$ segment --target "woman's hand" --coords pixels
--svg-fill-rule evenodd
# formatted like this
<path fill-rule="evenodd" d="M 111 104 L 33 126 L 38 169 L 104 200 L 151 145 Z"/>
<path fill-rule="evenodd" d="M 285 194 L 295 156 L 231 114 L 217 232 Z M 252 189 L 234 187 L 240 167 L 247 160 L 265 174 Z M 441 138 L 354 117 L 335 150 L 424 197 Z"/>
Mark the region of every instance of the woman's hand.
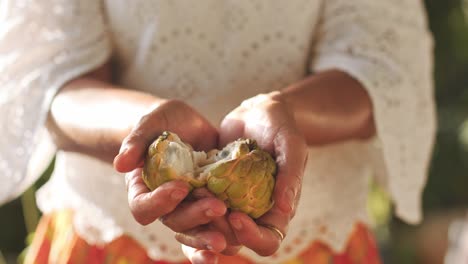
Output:
<path fill-rule="evenodd" d="M 221 144 L 225 144 L 240 137 L 251 138 L 256 140 L 260 147 L 268 151 L 275 156 L 278 169 L 273 197 L 274 205 L 272 209 L 263 216 L 255 221 L 243 213 L 235 212 L 230 214 L 229 221 L 239 242 L 259 254 L 265 256 L 273 254 L 278 248 L 281 242 L 281 237 L 275 232 L 264 226 L 272 226 L 277 228 L 286 236 L 289 223 L 293 217 L 300 195 L 303 174 L 307 159 L 307 147 L 305 139 L 296 126 L 294 117 L 278 91 L 267 95 L 259 95 L 244 102 L 224 119 L 221 125 L 220 134 Z"/>
<path fill-rule="evenodd" d="M 241 137 L 255 139 L 260 147 L 268 151 L 275 156 L 278 167 L 278 172 L 276 176 L 276 183 L 273 195 L 274 204 L 273 208 L 260 218 L 255 221 L 245 214 L 240 212 L 233 212 L 227 217 L 238 242 L 254 251 L 258 254 L 264 256 L 272 255 L 280 246 L 282 238 L 272 227 L 277 228 L 282 234 L 286 236 L 289 223 L 293 217 L 300 194 L 303 173 L 307 158 L 307 147 L 305 139 L 296 127 L 295 120 L 286 103 L 279 92 L 269 94 L 259 95 L 243 102 L 240 106 L 227 115 L 221 124 L 220 133 L 220 144 L 223 145 Z M 202 250 L 189 250 L 185 248 L 184 252 L 191 258 L 209 258 L 210 253 Z M 190 242 L 185 244 L 190 246 Z"/>
<path fill-rule="evenodd" d="M 252 249 L 260 255 L 270 255 L 277 249 L 281 241 L 275 229 L 285 234 L 289 222 L 293 216 L 298 199 L 307 152 L 306 145 L 324 145 L 347 140 L 360 140 L 372 137 L 375 133 L 373 118 L 372 105 L 369 95 L 360 83 L 347 74 L 338 70 L 329 70 L 309 76 L 284 88 L 282 91 L 265 95 L 259 95 L 246 101 L 227 116 L 222 123 L 220 133 L 221 146 L 239 137 L 246 137 L 256 139 L 260 146 L 266 149 L 275 155 L 279 169 L 274 194 L 275 205 L 268 213 L 255 222 L 242 213 L 231 213 L 228 218 L 238 242 Z M 197 260 L 214 261 L 215 254 L 209 251 L 185 247 L 184 252 L 191 259 Z M 265 226 L 272 226 L 276 228 L 265 228 Z"/>
<path fill-rule="evenodd" d="M 231 256 L 237 254 L 241 247 L 228 221 L 228 214 L 224 214 L 214 218 L 207 224 L 176 234 L 176 239 L 184 245 L 183 249 L 188 249 L 192 248 L 194 250 L 186 252 L 198 252 L 196 251 L 207 249 L 205 246 L 200 246 L 205 241 L 211 241 L 210 245 L 215 245 L 208 248 L 212 251 L 218 252 L 224 255 Z M 218 200 L 207 188 L 197 188 L 192 193 L 192 198 L 197 200 L 202 199 L 210 198 Z M 200 263 L 213 263 L 207 259 Z M 193 263 L 198 263 L 193 261 L 198 257 L 190 257 Z M 182 219 L 186 221 L 186 218 Z"/>
<path fill-rule="evenodd" d="M 216 147 L 218 138 L 217 130 L 201 115 L 192 108 L 183 102 L 178 100 L 163 100 L 159 99 L 149 112 L 143 116 L 124 139 L 121 146 L 119 153 L 114 160 L 114 167 L 120 172 L 129 172 L 137 168 L 142 166 L 148 147 L 163 131 L 170 131 L 177 134 L 183 141 L 193 146 L 195 150 L 210 150 Z"/>
<path fill-rule="evenodd" d="M 189 188 L 185 182 L 169 182 L 151 193 L 141 179 L 141 168 L 147 147 L 162 131 L 167 130 L 175 132 L 185 141 L 191 144 L 198 150 L 209 150 L 217 145 L 218 134 L 216 129 L 196 111 L 181 101 L 162 99 L 146 93 L 122 88 L 111 84 L 109 75 L 110 69 L 107 64 L 96 71 L 67 83 L 54 98 L 48 121 L 48 128 L 58 147 L 63 151 L 78 152 L 111 163 L 121 172 L 130 172 L 126 177 L 130 207 L 137 221 L 143 224 L 147 224 L 162 216 L 163 223 L 175 231 L 180 232 L 194 228 L 224 214 L 226 210 L 224 203 L 212 197 L 204 197 L 196 201 L 179 203 L 186 197 Z M 212 232 L 210 236 L 198 246 L 215 245 L 209 248 L 216 249 L 223 245 L 224 236 L 217 232 Z M 140 120 L 135 126 L 135 120 Z"/>
<path fill-rule="evenodd" d="M 159 218 L 167 226 L 176 232 L 182 232 L 196 228 L 201 225 L 206 224 L 214 218 L 224 215 L 226 211 L 225 204 L 216 198 L 210 197 L 189 201 L 184 201 L 189 191 L 188 183 L 181 181 L 174 181 L 163 184 L 154 191 L 149 191 L 141 177 L 141 167 L 148 147 L 163 131 L 167 130 L 178 134 L 182 140 L 190 144 L 197 150 L 209 150 L 216 147 L 218 136 L 217 130 L 205 119 L 193 109 L 181 101 L 173 100 L 168 100 L 160 103 L 140 119 L 129 134 L 123 141 L 120 152 L 114 160 L 114 167 L 120 172 L 127 172 L 126 179 L 130 209 L 135 219 L 141 224 L 145 225 L 151 223 Z M 219 249 L 225 238 L 218 232 L 205 233 L 206 240 L 198 242 L 197 246 L 202 248 Z"/>

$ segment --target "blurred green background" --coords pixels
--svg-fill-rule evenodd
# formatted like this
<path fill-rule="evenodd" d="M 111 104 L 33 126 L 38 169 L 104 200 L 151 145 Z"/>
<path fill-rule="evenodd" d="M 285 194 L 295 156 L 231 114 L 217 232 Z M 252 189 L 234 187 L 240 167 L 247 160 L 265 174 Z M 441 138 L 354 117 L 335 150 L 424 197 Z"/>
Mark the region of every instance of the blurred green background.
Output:
<path fill-rule="evenodd" d="M 395 219 L 391 219 L 379 227 L 378 231 L 385 263 L 422 263 L 426 264 L 441 263 L 447 244 L 447 227 L 453 220 L 464 216 L 468 206 L 468 52 L 468 0 L 425 0 L 431 29 L 435 39 L 435 65 L 436 97 L 438 108 L 438 126 L 437 141 L 434 152 L 428 183 L 424 193 L 424 200 L 425 220 L 420 226 L 409 226 Z M 41 185 L 47 178 L 52 168 L 51 167 L 33 188 L 22 197 L 0 208 L 0 250 L 10 262 L 14 262 L 16 257 L 24 247 L 28 229 L 32 229 L 38 216 L 35 208 L 29 208 L 29 221 L 25 222 L 23 213 L 22 200 L 31 205 L 34 189 Z"/>
<path fill-rule="evenodd" d="M 435 40 L 435 68 L 436 96 L 438 116 L 438 131 L 429 178 L 424 194 L 424 203 L 425 219 L 422 225 L 416 227 L 408 226 L 393 218 L 390 224 L 390 240 L 388 241 L 389 263 L 441 263 L 447 244 L 447 225 L 455 219 L 463 218 L 468 210 L 468 139 L 468 0 L 425 0 L 431 29 Z"/>

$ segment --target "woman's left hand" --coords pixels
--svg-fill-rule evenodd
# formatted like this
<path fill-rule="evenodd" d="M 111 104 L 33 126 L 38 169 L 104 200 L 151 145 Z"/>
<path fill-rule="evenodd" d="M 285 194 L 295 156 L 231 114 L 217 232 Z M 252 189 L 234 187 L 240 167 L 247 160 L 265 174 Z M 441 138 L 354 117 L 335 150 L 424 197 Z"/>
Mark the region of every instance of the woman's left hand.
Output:
<path fill-rule="evenodd" d="M 255 221 L 245 214 L 240 212 L 233 212 L 227 217 L 238 242 L 263 256 L 269 256 L 276 252 L 288 230 L 288 226 L 295 213 L 300 194 L 304 169 L 307 159 L 307 145 L 305 139 L 296 126 L 294 117 L 288 108 L 287 104 L 278 91 L 268 94 L 261 94 L 245 101 L 225 117 L 220 127 L 220 145 L 224 147 L 225 144 L 241 137 L 255 139 L 260 147 L 269 152 L 275 156 L 278 169 L 276 177 L 276 183 L 273 195 L 274 205 L 267 213 Z M 183 250 L 190 259 L 209 259 L 211 252 L 202 250 L 187 250 Z M 192 244 L 188 239 L 181 242 L 188 246 Z M 283 235 L 278 233 L 275 228 Z"/>

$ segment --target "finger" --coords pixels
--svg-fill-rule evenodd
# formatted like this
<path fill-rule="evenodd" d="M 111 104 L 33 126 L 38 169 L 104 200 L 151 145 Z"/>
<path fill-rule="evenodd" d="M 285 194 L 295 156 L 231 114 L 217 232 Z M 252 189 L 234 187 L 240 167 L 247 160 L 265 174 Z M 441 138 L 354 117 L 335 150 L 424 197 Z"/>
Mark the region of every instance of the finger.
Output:
<path fill-rule="evenodd" d="M 217 217 L 211 220 L 210 225 L 211 229 L 221 232 L 224 236 L 228 245 L 224 251 L 220 252 L 224 255 L 234 255 L 238 253 L 241 248 L 241 246 L 232 230 L 230 225 L 227 220 L 227 218 L 224 214 L 223 216 Z M 193 191 L 191 196 L 196 199 L 212 198 L 215 196 L 208 189 L 204 188 L 198 188 Z"/>
<path fill-rule="evenodd" d="M 274 144 L 278 169 L 273 197 L 275 202 L 272 208 L 267 213 L 257 220 L 258 223 L 262 223 L 276 227 L 284 236 L 287 233 L 289 222 L 293 218 L 299 197 L 301 188 L 303 171 L 307 160 L 307 148 L 305 142 L 301 136 L 285 129 L 279 131 L 274 140 Z M 271 229 L 255 223 L 252 219 L 244 214 L 234 212 L 228 217 L 239 242 L 255 251 L 258 255 L 271 255 L 277 250 L 281 242 L 281 238 L 276 232 Z"/>
<path fill-rule="evenodd" d="M 294 216 L 300 195 L 302 184 L 302 179 L 304 170 L 307 160 L 308 153 L 307 146 L 304 139 L 297 132 L 286 129 L 280 129 L 277 134 L 274 140 L 274 145 L 276 156 L 276 162 L 278 167 L 273 194 L 274 205 L 267 213 L 257 220 L 258 223 L 262 223 L 276 227 L 286 236 L 288 228 L 289 223 Z M 267 228 L 259 227 L 259 228 L 277 236 L 274 231 Z"/>
<path fill-rule="evenodd" d="M 204 122 L 209 125 L 205 126 L 202 126 L 200 129 L 196 129 L 199 131 L 198 135 L 199 135 L 195 140 L 187 141 L 187 143 L 191 144 L 194 149 L 198 151 L 203 151 L 207 152 L 211 150 L 216 148 L 218 141 L 218 133 L 217 129 L 212 126 L 209 122 L 205 120 Z M 181 138 L 185 139 L 189 139 L 188 137 L 184 137 L 183 133 L 182 135 L 181 133 Z"/>
<path fill-rule="evenodd" d="M 236 113 L 235 113 L 228 115 L 222 122 L 220 126 L 219 139 L 219 146 L 223 147 L 225 146 L 229 143 L 236 140 L 241 137 L 245 135 L 244 134 L 245 123 L 239 118 L 238 117 Z"/>
<path fill-rule="evenodd" d="M 209 198 L 215 197 L 215 195 L 210 191 L 206 188 L 204 187 L 200 187 L 202 188 L 197 188 L 193 190 L 191 194 L 192 198 L 198 199 Z"/>
<path fill-rule="evenodd" d="M 121 152 L 114 158 L 113 165 L 115 169 L 119 172 L 124 173 L 129 172 L 137 168 L 143 167 L 145 154 L 144 151 L 142 153 L 142 146 L 126 145 L 122 145 Z M 146 151 L 146 145 L 144 148 Z"/>
<path fill-rule="evenodd" d="M 228 245 L 221 253 L 221 254 L 228 256 L 234 256 L 238 254 L 242 247 L 241 245 L 235 246 Z"/>
<path fill-rule="evenodd" d="M 147 148 L 155 138 L 161 134 L 168 126 L 168 120 L 165 111 L 152 111 L 142 117 L 129 134 L 123 141 L 119 154 L 114 158 L 114 166 L 117 171 L 122 172 L 128 172 L 138 167 L 139 164 L 143 161 Z"/>
<path fill-rule="evenodd" d="M 243 245 L 251 249 L 261 256 L 269 256 L 275 253 L 280 246 L 281 240 L 278 235 L 271 230 L 267 228 L 257 225 L 250 217 L 243 213 L 237 212 L 233 212 L 229 217 L 229 221 L 233 227 L 233 229 L 238 241 Z"/>
<path fill-rule="evenodd" d="M 160 218 L 163 224 L 167 226 L 176 232 L 182 232 L 191 229 L 200 225 L 206 224 L 215 218 L 219 217 L 225 214 L 227 209 L 224 203 L 218 199 L 214 198 L 203 198 L 205 199 L 198 200 L 194 202 L 185 202 L 179 206 L 172 212 Z"/>
<path fill-rule="evenodd" d="M 221 252 L 226 248 L 227 244 L 223 234 L 217 231 L 210 230 L 206 227 L 200 227 L 181 233 L 176 233 L 175 236 L 176 240 L 183 244 L 193 248 L 209 250 L 216 252 Z"/>
<path fill-rule="evenodd" d="M 221 253 L 230 255 L 235 253 L 228 253 L 231 252 L 237 252 L 240 248 L 240 244 L 237 240 L 233 231 L 227 219 L 226 215 L 214 218 L 209 225 L 215 230 L 222 232 L 228 244 L 232 246 L 231 250 Z M 201 199 L 211 197 L 215 197 L 213 193 L 211 193 L 208 189 L 204 188 L 197 188 L 190 194 L 196 199 Z"/>
<path fill-rule="evenodd" d="M 187 183 L 182 181 L 174 181 L 168 182 L 160 186 L 155 190 L 150 192 L 143 181 L 141 174 L 141 169 L 138 169 L 126 174 L 126 180 L 128 195 L 128 200 L 131 211 L 136 221 L 143 225 L 147 225 L 163 215 L 168 213 L 175 209 L 178 204 L 186 197 L 189 192 L 189 187 Z"/>
<path fill-rule="evenodd" d="M 283 214 L 288 215 L 290 219 L 294 216 L 296 207 L 300 196 L 303 175 L 308 155 L 308 151 L 306 143 L 303 137 L 297 131 L 293 131 L 289 129 L 284 129 L 279 131 L 274 140 L 274 145 L 276 156 L 276 161 L 278 168 L 273 196 L 275 203 L 272 209 L 279 209 Z M 276 223 L 270 223 L 272 224 L 276 226 Z M 275 212 L 275 210 L 270 211 Z"/>
<path fill-rule="evenodd" d="M 215 230 L 220 231 L 224 236 L 229 246 L 237 247 L 241 245 L 238 241 L 235 234 L 231 227 L 231 226 L 228 221 L 227 216 L 221 216 L 223 217 L 214 218 L 210 224 L 210 227 Z M 225 254 L 229 253 L 223 252 L 221 253 Z M 233 249 L 229 250 L 232 251 Z"/>
<path fill-rule="evenodd" d="M 204 250 L 196 249 L 182 244 L 181 246 L 184 254 L 190 261 L 191 263 L 196 264 L 214 264 L 218 263 L 218 258 L 215 252 Z"/>

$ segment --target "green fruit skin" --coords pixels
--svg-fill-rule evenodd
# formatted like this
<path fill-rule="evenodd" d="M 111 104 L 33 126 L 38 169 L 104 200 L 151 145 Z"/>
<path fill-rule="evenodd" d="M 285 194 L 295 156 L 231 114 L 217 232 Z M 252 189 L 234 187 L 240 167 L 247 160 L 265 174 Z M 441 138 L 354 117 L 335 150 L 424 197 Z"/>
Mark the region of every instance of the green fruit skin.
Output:
<path fill-rule="evenodd" d="M 172 140 L 173 134 L 169 132 L 165 132 L 153 142 L 148 149 L 148 152 L 145 161 L 144 167 L 142 171 L 142 177 L 146 185 L 151 191 L 155 189 L 161 185 L 167 182 L 174 180 L 180 180 L 188 182 L 191 187 L 191 189 L 205 186 L 206 182 L 189 176 L 178 175 L 173 169 L 167 167 L 163 167 L 160 165 L 163 158 L 164 152 L 159 148 L 163 148 L 166 140 Z"/>
<path fill-rule="evenodd" d="M 263 150 L 255 149 L 249 153 L 234 160 L 223 163 L 208 173 L 207 182 L 207 188 L 220 199 L 226 202 L 230 209 L 244 212 L 254 219 L 258 218 L 268 211 L 273 206 L 272 195 L 275 182 L 276 164 L 269 154 Z"/>
<path fill-rule="evenodd" d="M 183 176 L 177 175 L 173 169 L 166 167 L 161 167 L 160 162 L 163 154 L 164 140 L 170 139 L 172 133 L 163 133 L 149 148 L 142 174 L 142 178 L 150 190 L 153 190 L 165 183 L 174 180 L 182 180 L 188 182 L 192 189 L 206 186 L 216 197 L 224 201 L 229 208 L 246 213 L 254 219 L 258 218 L 268 211 L 273 206 L 272 195 L 275 183 L 276 165 L 270 154 L 258 148 L 255 141 L 251 140 L 243 140 L 239 146 L 237 158 L 225 161 L 220 164 L 209 171 L 204 179 L 199 179 L 189 176 Z"/>

